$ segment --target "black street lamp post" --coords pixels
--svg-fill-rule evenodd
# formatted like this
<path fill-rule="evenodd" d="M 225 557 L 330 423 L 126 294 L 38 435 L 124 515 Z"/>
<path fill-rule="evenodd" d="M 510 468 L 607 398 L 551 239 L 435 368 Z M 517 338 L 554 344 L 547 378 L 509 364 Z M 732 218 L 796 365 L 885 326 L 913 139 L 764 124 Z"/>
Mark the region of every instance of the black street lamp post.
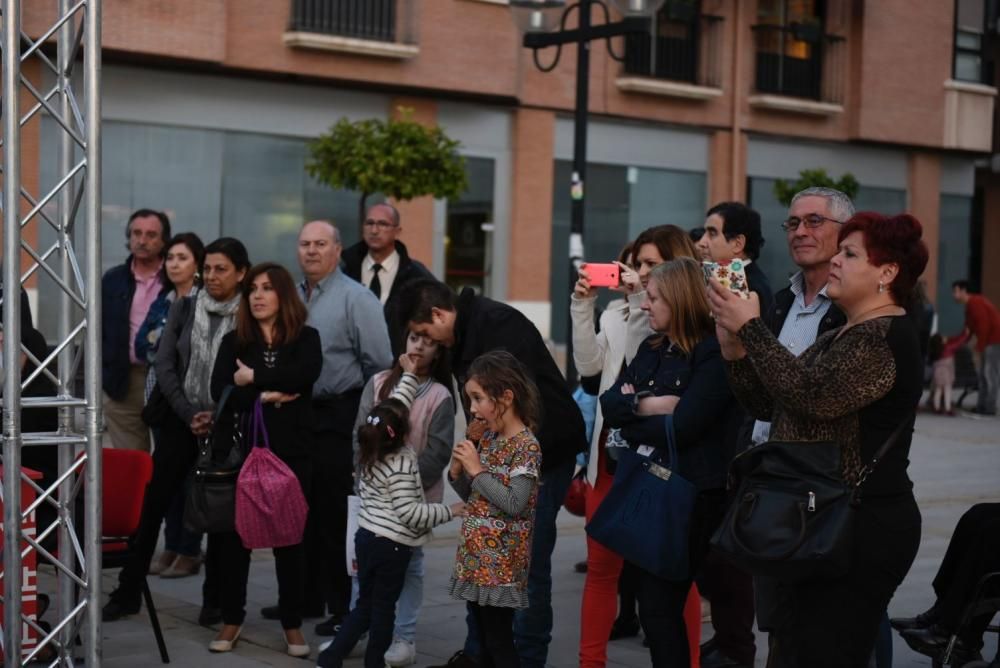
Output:
<path fill-rule="evenodd" d="M 649 18 L 654 16 L 665 0 L 612 0 L 625 19 L 611 22 L 607 5 L 601 0 L 580 0 L 567 7 L 566 0 L 509 0 L 515 21 L 524 32 L 523 47 L 532 49 L 534 63 L 542 72 L 549 72 L 558 65 L 563 45 L 575 44 L 577 48 L 576 91 L 574 114 L 574 136 L 571 193 L 571 220 L 568 251 L 570 260 L 569 273 L 571 287 L 575 282 L 584 251 L 583 240 L 585 214 L 590 41 L 604 39 L 610 56 L 616 60 L 624 60 L 611 47 L 612 37 L 649 31 Z M 566 333 L 567 381 L 571 386 L 575 384 L 576 373 L 572 358 L 572 321 L 570 316 Z M 544 65 L 539 60 L 539 49 L 557 46 L 556 56 L 550 64 Z M 604 24 L 592 25 L 591 20 L 592 9 L 596 5 L 604 11 Z M 578 26 L 574 29 L 566 29 L 567 17 L 576 10 Z"/>

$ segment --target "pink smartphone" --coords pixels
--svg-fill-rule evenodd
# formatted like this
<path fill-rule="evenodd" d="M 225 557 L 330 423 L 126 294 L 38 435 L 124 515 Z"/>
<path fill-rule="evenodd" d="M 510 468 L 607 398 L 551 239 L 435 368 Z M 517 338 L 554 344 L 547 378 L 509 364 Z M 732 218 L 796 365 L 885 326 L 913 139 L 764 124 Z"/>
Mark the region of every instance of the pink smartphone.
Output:
<path fill-rule="evenodd" d="M 742 298 L 749 299 L 750 293 L 745 271 L 745 266 L 749 261 L 738 259 L 734 259 L 726 262 L 718 263 L 706 260 L 702 262 L 706 283 L 712 278 L 728 289 Z"/>
<path fill-rule="evenodd" d="M 592 287 L 618 287 L 620 284 L 620 268 L 617 264 L 611 263 L 587 263 L 583 266 L 590 278 L 590 283 Z"/>

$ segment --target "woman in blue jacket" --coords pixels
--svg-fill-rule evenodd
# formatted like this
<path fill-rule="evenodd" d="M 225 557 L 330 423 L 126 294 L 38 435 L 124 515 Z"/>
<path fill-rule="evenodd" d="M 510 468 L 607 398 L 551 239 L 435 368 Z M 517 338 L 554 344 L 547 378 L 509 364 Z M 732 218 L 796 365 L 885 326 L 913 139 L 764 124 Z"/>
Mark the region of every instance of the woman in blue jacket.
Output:
<path fill-rule="evenodd" d="M 620 430 L 621 437 L 642 454 L 653 454 L 667 446 L 666 428 L 674 428 L 679 461 L 670 463 L 675 472 L 695 485 L 699 491 L 692 514 L 689 545 L 690 574 L 696 574 L 708 550 L 708 540 L 721 520 L 725 505 L 726 443 L 736 438 L 739 416 L 728 382 L 707 299 L 703 273 L 698 262 L 690 258 L 677 258 L 654 268 L 647 285 L 647 297 L 642 306 L 655 333 L 641 344 L 637 353 L 615 384 L 600 397 L 606 425 Z M 691 633 L 691 643 L 685 629 L 685 606 L 692 584 L 691 577 L 682 581 L 666 580 L 643 570 L 639 590 L 639 615 L 650 649 L 653 666 L 687 668 L 691 663 L 691 652 L 697 650 L 697 633 Z M 689 621 L 689 626 L 700 627 L 699 619 Z"/>

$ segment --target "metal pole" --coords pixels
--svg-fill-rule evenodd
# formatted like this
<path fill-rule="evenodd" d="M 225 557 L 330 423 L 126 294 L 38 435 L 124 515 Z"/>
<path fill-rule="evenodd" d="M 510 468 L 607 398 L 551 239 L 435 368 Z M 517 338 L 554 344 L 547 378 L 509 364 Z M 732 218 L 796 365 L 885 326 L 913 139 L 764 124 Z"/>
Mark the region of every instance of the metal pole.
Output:
<path fill-rule="evenodd" d="M 85 505 L 86 576 L 89 584 L 86 659 L 88 666 L 99 667 L 101 660 L 101 587 L 102 573 L 101 536 L 103 491 L 101 472 L 103 468 L 101 448 L 102 407 L 101 376 L 101 210 L 101 102 L 99 93 L 101 89 L 101 0 L 89 0 L 85 12 L 84 58 L 84 81 L 87 167 L 84 201 L 86 226 L 86 287 L 87 321 L 85 348 L 85 379 L 87 455 Z"/>
<path fill-rule="evenodd" d="M 63 23 L 58 32 L 57 58 L 60 113 L 65 120 L 72 117 L 70 94 L 74 44 L 73 36 L 75 21 L 70 20 Z M 73 196 L 77 178 L 73 180 L 59 192 L 57 217 L 59 242 L 60 275 L 66 285 L 72 285 L 74 280 L 70 254 Z M 74 520 L 73 524 L 61 522 L 58 533 L 58 546 L 60 558 L 71 571 L 75 571 L 76 561 L 71 533 L 78 518 L 74 518 L 73 479 L 68 477 L 60 486 L 57 493 L 60 514 Z M 65 572 L 59 571 L 58 583 L 57 608 L 60 620 L 71 616 L 76 603 L 77 593 L 76 584 Z M 65 346 L 58 358 L 58 396 L 73 397 L 72 346 Z M 72 326 L 73 304 L 68 292 L 61 289 L 58 332 L 59 342 L 69 339 Z M 67 132 L 60 132 L 58 172 L 61 176 L 71 171 L 74 149 L 73 141 Z M 75 625 L 67 624 L 59 634 L 60 659 L 71 660 L 74 643 Z M 73 431 L 74 408 L 63 406 L 58 409 L 58 434 L 69 437 Z M 74 447 L 58 446 L 58 472 L 65 472 L 71 467 L 75 458 Z M 59 17 L 65 16 L 70 8 L 70 0 L 59 0 Z"/>
<path fill-rule="evenodd" d="M 3 643 L 5 666 L 21 665 L 21 540 L 20 448 L 21 444 L 20 421 L 20 374 L 19 363 L 21 342 L 20 329 L 20 241 L 21 235 L 19 210 L 20 194 L 20 115 L 19 94 L 20 72 L 20 0 L 4 0 L 2 22 L 2 76 L 3 174 L 3 321 L 4 327 L 3 358 L 6 366 L 3 387 L 3 492 L 4 524 L 3 547 L 4 586 Z"/>
<path fill-rule="evenodd" d="M 578 9 L 580 38 L 577 43 L 576 91 L 574 118 L 574 135 L 573 168 L 571 188 L 571 222 L 569 240 L 569 285 L 571 290 L 577 279 L 577 271 L 584 255 L 583 235 L 584 229 L 586 180 L 588 107 L 589 103 L 589 56 L 590 44 L 588 35 L 591 24 L 591 9 L 593 0 L 580 0 Z M 572 333 L 572 315 L 568 311 L 567 342 L 566 348 L 567 354 L 567 383 L 572 387 L 578 378 L 573 360 Z"/>

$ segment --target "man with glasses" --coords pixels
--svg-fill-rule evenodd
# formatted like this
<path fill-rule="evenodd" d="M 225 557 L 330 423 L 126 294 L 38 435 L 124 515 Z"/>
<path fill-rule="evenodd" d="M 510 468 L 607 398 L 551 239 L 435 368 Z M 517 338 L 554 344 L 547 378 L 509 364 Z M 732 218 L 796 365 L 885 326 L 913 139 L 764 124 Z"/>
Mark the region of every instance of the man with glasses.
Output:
<path fill-rule="evenodd" d="M 844 314 L 831 302 L 826 293 L 831 258 L 838 252 L 838 237 L 842 224 L 854 215 L 855 207 L 850 198 L 838 190 L 822 187 L 811 187 L 798 192 L 792 199 L 786 219 L 781 225 L 785 232 L 790 256 L 800 270 L 790 278 L 790 285 L 777 292 L 771 307 L 763 316 L 765 323 L 789 351 L 799 357 L 820 335 L 847 322 Z M 771 631 L 794 613 L 781 599 L 774 578 L 754 577 L 757 600 L 758 627 L 764 631 Z M 750 438 L 742 437 L 746 445 L 762 443 L 769 438 L 770 422 L 753 422 Z M 716 667 L 742 665 L 737 663 L 719 662 Z"/>
<path fill-rule="evenodd" d="M 403 352 L 403 326 L 398 317 L 398 297 L 403 286 L 412 281 L 433 277 L 424 265 L 418 261 L 411 259 L 405 246 L 398 238 L 402 231 L 399 211 L 389 203 L 379 203 L 369 208 L 363 226 L 363 240 L 343 251 L 344 273 L 370 289 L 382 303 L 394 355 L 397 356 Z"/>

